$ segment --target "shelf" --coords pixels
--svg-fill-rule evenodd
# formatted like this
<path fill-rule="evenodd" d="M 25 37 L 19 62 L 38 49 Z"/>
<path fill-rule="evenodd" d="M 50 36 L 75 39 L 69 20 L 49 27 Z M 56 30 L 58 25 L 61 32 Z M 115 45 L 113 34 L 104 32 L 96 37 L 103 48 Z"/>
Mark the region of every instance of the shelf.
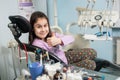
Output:
<path fill-rule="evenodd" d="M 86 34 L 82 37 L 84 37 L 84 39 L 89 40 L 112 40 L 112 38 L 108 36 L 103 36 L 97 37 L 96 35 L 90 34 Z"/>

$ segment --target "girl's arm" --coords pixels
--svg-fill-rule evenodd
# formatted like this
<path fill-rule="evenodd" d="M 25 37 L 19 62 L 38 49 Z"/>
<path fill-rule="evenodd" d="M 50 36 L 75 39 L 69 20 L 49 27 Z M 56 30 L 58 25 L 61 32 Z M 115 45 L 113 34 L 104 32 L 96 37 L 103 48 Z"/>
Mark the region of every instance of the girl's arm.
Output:
<path fill-rule="evenodd" d="M 62 46 L 65 46 L 73 42 L 74 41 L 74 37 L 71 35 L 65 35 L 56 33 L 56 37 L 60 38 L 62 43 Z"/>

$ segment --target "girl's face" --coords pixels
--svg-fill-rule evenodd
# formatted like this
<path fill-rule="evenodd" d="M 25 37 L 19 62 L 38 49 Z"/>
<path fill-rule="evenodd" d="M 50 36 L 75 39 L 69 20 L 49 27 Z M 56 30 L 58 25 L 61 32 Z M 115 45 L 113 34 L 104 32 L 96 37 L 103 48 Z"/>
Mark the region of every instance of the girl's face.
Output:
<path fill-rule="evenodd" d="M 35 24 L 34 25 L 34 30 L 35 34 L 37 37 L 42 39 L 43 41 L 49 32 L 49 29 L 47 20 L 44 18 L 38 18 Z"/>

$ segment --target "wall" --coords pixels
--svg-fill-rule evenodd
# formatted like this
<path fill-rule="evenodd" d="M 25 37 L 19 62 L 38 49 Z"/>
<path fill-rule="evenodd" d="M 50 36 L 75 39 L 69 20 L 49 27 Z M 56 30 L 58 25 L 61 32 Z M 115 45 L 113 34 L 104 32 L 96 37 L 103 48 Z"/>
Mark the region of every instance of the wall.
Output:
<path fill-rule="evenodd" d="M 7 43 L 11 40 L 9 39 L 13 39 L 13 35 L 12 37 L 10 30 L 9 32 L 8 26 L 7 26 L 10 21 L 8 20 L 8 16 L 11 15 L 18 14 L 18 7 L 17 2 L 18 4 L 17 0 L 12 0 L 12 3 L 11 0 L 1 0 L 0 3 L 0 11 L 1 9 L 0 13 L 1 11 L 0 16 L 0 38 L 1 36 L 0 45 L 0 70 L 1 74 L 0 72 L 1 80 L 9 80 L 13 79 L 10 77 L 14 76 L 13 71 L 11 71 L 10 70 L 12 66 L 10 53 L 10 49 L 8 49 Z"/>
<path fill-rule="evenodd" d="M 35 11 L 38 10 L 44 12 L 47 16 L 47 4 L 46 6 L 47 2 L 46 0 L 32 0 L 34 4 Z"/>

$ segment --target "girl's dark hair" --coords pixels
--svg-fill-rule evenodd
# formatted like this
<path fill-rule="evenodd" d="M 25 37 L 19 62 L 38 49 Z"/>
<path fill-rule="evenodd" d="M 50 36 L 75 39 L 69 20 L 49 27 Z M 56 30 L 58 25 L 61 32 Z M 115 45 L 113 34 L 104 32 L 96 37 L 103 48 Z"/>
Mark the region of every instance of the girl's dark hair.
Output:
<path fill-rule="evenodd" d="M 33 29 L 34 28 L 34 24 L 38 19 L 39 18 L 45 18 L 47 20 L 49 29 L 49 33 L 48 34 L 45 38 L 45 40 L 49 37 L 51 37 L 52 33 L 50 27 L 49 20 L 47 16 L 42 12 L 39 11 L 33 12 L 30 18 L 30 23 L 32 28 L 31 29 L 29 33 L 29 42 L 31 45 L 34 39 L 35 37 L 36 39 L 36 36 Z"/>

